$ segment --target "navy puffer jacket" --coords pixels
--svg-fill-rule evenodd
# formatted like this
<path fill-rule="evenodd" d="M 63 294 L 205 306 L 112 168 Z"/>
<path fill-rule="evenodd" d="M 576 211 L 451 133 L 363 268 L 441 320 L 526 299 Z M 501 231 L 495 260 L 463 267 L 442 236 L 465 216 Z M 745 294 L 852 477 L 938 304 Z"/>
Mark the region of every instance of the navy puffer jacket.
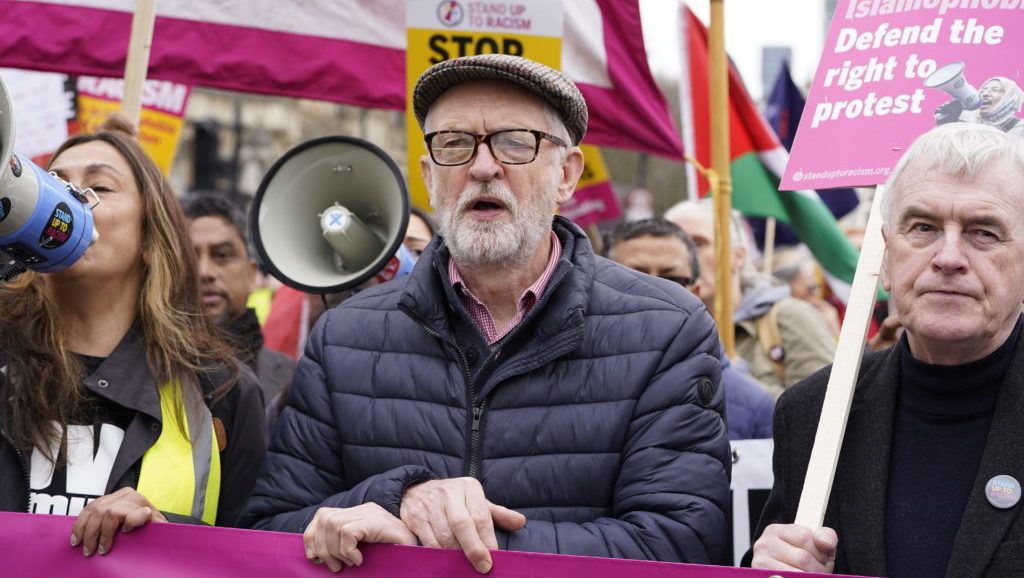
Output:
<path fill-rule="evenodd" d="M 720 381 L 719 343 L 713 322 L 701 303 L 676 284 L 637 273 L 595 256 L 585 235 L 568 221 L 556 216 L 554 227 L 564 251 L 547 289 L 521 324 L 493 347 L 487 347 L 446 278 L 447 249 L 436 239 L 410 275 L 363 292 L 327 313 L 315 327 L 242 522 L 256 528 L 302 532 L 318 507 L 352 507 L 372 500 L 398 516 L 402 493 L 410 485 L 429 479 L 475 476 L 492 502 L 520 511 L 528 518 L 524 530 L 498 534 L 502 549 L 701 563 L 721 561 L 724 553 L 730 462 Z"/>

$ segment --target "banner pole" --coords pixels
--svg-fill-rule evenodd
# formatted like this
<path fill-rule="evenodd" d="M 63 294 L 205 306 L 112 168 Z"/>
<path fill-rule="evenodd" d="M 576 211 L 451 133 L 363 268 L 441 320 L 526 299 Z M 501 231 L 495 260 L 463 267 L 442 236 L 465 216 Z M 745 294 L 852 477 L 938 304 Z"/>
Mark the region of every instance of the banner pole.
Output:
<path fill-rule="evenodd" d="M 881 199 L 886 193 L 885 186 L 878 186 L 873 197 L 847 309 L 842 326 L 830 375 L 796 517 L 795 523 L 812 528 L 821 528 L 831 491 L 864 349 L 864 344 L 877 291 L 878 279 L 884 251 L 884 242 L 881 232 Z"/>
<path fill-rule="evenodd" d="M 777 220 L 773 217 L 768 217 L 766 220 L 765 232 L 764 251 L 762 261 L 764 275 L 772 276 Z"/>
<path fill-rule="evenodd" d="M 712 169 L 717 176 L 717 186 L 713 186 L 713 198 L 715 214 L 716 284 L 714 307 L 718 329 L 726 354 L 730 357 L 735 357 L 735 335 L 733 322 L 731 238 L 729 226 L 732 206 L 731 199 L 732 187 L 730 170 L 728 68 L 725 44 L 724 0 L 710 0 L 709 51 Z"/>
<path fill-rule="evenodd" d="M 141 99 L 143 86 L 146 80 L 156 14 L 156 0 L 137 0 L 133 17 L 124 77 L 124 90 L 122 102 L 122 112 L 138 127 L 142 106 Z"/>

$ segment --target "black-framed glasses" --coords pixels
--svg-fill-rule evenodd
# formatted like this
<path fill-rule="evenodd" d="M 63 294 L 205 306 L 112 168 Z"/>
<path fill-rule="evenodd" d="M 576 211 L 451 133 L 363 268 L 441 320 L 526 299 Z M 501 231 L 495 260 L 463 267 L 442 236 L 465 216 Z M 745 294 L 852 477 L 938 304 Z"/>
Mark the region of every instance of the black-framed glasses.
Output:
<path fill-rule="evenodd" d="M 522 129 L 509 129 L 482 135 L 461 131 L 438 131 L 426 134 L 425 139 L 430 156 L 435 163 L 442 166 L 456 166 L 466 164 L 474 158 L 480 144 L 486 144 L 494 158 L 503 164 L 518 165 L 531 163 L 537 157 L 542 139 L 546 139 L 558 146 L 568 146 L 561 138 L 538 130 Z"/>

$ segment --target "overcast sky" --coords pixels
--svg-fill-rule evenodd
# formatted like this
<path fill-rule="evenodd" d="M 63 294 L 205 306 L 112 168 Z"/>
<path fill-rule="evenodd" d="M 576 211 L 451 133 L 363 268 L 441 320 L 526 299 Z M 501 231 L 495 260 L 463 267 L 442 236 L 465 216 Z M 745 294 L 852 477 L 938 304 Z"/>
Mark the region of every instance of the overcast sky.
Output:
<path fill-rule="evenodd" d="M 791 68 L 796 82 L 805 91 L 815 72 L 824 42 L 825 26 L 824 22 L 825 0 L 724 0 L 726 11 L 726 48 L 736 64 L 753 98 L 760 101 L 762 96 L 762 48 L 766 46 L 789 46 L 792 51 Z M 640 0 L 645 30 L 645 39 L 652 68 L 659 77 L 675 78 L 681 69 L 678 20 L 673 16 L 677 0 Z M 710 9 L 708 0 L 686 0 L 686 4 L 707 24 Z"/>

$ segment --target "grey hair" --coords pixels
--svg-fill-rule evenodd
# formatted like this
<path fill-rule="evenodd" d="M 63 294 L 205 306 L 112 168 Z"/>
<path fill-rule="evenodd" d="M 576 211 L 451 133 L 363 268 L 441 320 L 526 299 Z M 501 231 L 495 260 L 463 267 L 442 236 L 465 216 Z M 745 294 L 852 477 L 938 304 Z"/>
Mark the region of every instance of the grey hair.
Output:
<path fill-rule="evenodd" d="M 741 267 L 739 274 L 741 290 L 745 291 L 751 287 L 764 283 L 767 278 L 758 272 L 751 260 L 750 255 L 756 254 L 756 247 L 751 244 L 742 223 L 740 213 L 731 209 L 729 222 L 730 238 L 733 252 L 738 247 L 744 247 L 747 251 L 747 257 Z M 684 200 L 670 207 L 664 214 L 664 218 L 674 223 L 677 219 L 690 214 L 700 214 L 714 219 L 715 214 L 713 199 L 709 197 L 698 200 Z"/>
<path fill-rule="evenodd" d="M 685 215 L 697 213 L 711 216 L 713 219 L 715 214 L 713 200 L 709 197 L 698 200 L 685 200 L 678 203 L 669 208 L 664 214 L 664 218 L 677 224 L 677 220 Z M 739 246 L 743 246 L 749 249 L 746 236 L 740 222 L 740 217 L 738 211 L 732 210 L 730 214 L 729 226 L 731 242 L 734 247 Z"/>
<path fill-rule="evenodd" d="M 785 249 L 776 253 L 775 261 L 772 272 L 772 276 L 779 280 L 788 284 L 792 282 L 799 274 L 804 265 L 814 260 L 804 244 L 791 249 Z"/>
<path fill-rule="evenodd" d="M 543 109 L 543 114 L 547 130 L 565 141 L 567 145 L 572 146 L 572 139 L 563 119 L 553 106 L 545 102 Z M 563 150 L 568 150 L 564 147 L 558 147 Z"/>
<path fill-rule="evenodd" d="M 986 166 L 1002 161 L 1011 162 L 1024 174 L 1024 142 L 1018 137 L 1009 135 L 996 127 L 974 123 L 951 123 L 936 127 L 919 136 L 900 159 L 886 183 L 886 192 L 882 200 L 881 211 L 883 225 L 890 222 L 893 200 L 903 185 L 908 168 L 923 172 L 939 172 L 965 182 L 975 178 Z"/>

